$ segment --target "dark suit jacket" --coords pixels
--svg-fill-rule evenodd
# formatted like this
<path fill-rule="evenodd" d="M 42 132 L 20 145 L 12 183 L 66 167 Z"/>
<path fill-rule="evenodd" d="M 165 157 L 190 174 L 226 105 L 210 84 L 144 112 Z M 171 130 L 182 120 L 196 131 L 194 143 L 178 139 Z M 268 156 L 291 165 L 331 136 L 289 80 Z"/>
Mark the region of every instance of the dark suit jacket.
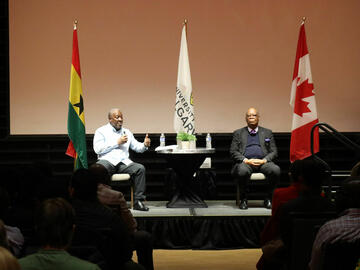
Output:
<path fill-rule="evenodd" d="M 111 209 L 97 201 L 93 202 L 85 201 L 74 199 L 72 205 L 76 213 L 75 223 L 78 227 L 91 229 L 92 230 L 98 230 L 106 228 L 109 229 L 110 236 L 106 248 L 106 254 L 103 254 L 111 265 L 120 265 L 131 260 L 134 247 L 133 239 L 129 232 L 127 226 L 120 216 Z"/>
<path fill-rule="evenodd" d="M 233 137 L 230 149 L 230 153 L 231 157 L 235 163 L 242 162 L 245 157 L 244 155 L 247 143 L 248 134 L 249 134 L 247 126 L 237 130 L 233 132 Z M 260 143 L 262 150 L 265 156 L 264 158 L 269 162 L 273 161 L 277 156 L 277 149 L 273 135 L 272 130 L 264 128 L 259 126 L 258 131 Z M 265 139 L 270 139 L 270 142 L 265 142 Z"/>

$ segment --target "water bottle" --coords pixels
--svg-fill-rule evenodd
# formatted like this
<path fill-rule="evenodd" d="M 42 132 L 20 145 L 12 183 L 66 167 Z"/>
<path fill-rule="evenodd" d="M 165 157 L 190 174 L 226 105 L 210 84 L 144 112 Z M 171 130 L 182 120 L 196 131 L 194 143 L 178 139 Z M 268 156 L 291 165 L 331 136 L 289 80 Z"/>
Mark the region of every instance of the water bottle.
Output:
<path fill-rule="evenodd" d="M 212 148 L 211 137 L 209 133 L 207 133 L 206 140 L 206 148 L 208 149 Z"/>
<path fill-rule="evenodd" d="M 165 146 L 165 137 L 164 133 L 161 133 L 160 138 L 160 146 Z"/>

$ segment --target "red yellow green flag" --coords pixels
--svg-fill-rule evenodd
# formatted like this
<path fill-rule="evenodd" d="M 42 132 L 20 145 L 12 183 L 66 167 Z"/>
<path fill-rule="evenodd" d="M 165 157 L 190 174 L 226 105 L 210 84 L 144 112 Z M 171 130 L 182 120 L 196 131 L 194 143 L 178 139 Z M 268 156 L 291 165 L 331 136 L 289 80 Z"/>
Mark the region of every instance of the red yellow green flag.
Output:
<path fill-rule="evenodd" d="M 68 121 L 67 125 L 68 127 L 68 134 L 70 141 L 67 149 L 66 154 L 74 158 L 74 170 L 81 168 L 88 168 L 87 156 L 86 139 L 85 124 L 84 109 L 81 78 L 79 54 L 76 21 L 74 25 L 73 36 L 73 44 L 72 57 L 71 74 L 70 85 L 69 100 Z"/>

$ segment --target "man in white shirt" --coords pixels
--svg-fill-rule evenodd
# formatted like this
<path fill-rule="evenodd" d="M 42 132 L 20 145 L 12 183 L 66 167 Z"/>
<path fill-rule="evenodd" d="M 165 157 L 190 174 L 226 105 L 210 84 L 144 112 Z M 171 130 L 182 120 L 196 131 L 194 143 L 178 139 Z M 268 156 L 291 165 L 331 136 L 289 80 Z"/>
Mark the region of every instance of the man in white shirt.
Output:
<path fill-rule="evenodd" d="M 145 167 L 141 164 L 133 162 L 129 158 L 129 148 L 134 151 L 141 153 L 147 150 L 150 145 L 150 139 L 146 133 L 143 143 L 137 141 L 130 130 L 122 127 L 123 123 L 123 113 L 118 109 L 114 107 L 108 114 L 109 123 L 97 129 L 94 136 L 93 145 L 94 150 L 98 156 L 98 163 L 104 166 L 108 171 L 110 175 L 117 173 L 127 173 L 132 176 L 134 183 L 134 197 L 135 201 L 134 206 L 134 210 L 148 211 L 149 209 L 143 202 L 145 199 Z"/>

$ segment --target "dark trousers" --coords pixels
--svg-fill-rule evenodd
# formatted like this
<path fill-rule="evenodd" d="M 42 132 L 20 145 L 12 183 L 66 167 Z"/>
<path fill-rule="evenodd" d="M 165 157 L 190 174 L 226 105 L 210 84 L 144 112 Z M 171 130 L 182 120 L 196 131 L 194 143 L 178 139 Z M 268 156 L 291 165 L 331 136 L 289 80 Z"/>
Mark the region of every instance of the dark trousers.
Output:
<path fill-rule="evenodd" d="M 259 172 L 264 174 L 266 177 L 266 181 L 269 187 L 267 197 L 266 199 L 272 199 L 272 193 L 275 187 L 279 180 L 280 176 L 280 167 L 272 162 L 268 162 L 264 164 L 259 167 L 253 167 L 243 162 L 241 163 L 236 163 L 233 167 L 231 173 L 233 177 L 238 183 L 240 187 L 240 199 L 246 199 L 249 191 L 249 183 L 251 174 Z"/>
<path fill-rule="evenodd" d="M 145 267 L 146 270 L 154 270 L 153 259 L 153 242 L 152 235 L 146 231 L 140 231 L 142 230 L 134 232 L 134 236 L 135 248 L 138 259 L 138 263 Z"/>
<path fill-rule="evenodd" d="M 145 200 L 146 181 L 145 178 L 145 168 L 142 164 L 136 163 L 134 162 L 128 165 L 126 165 L 120 162 L 120 163 L 115 166 L 113 165 L 109 162 L 105 160 L 98 160 L 97 163 L 102 165 L 106 168 L 110 175 L 112 175 L 116 173 L 126 173 L 130 174 L 133 182 L 134 190 L 134 199 L 136 203 L 139 200 Z"/>

